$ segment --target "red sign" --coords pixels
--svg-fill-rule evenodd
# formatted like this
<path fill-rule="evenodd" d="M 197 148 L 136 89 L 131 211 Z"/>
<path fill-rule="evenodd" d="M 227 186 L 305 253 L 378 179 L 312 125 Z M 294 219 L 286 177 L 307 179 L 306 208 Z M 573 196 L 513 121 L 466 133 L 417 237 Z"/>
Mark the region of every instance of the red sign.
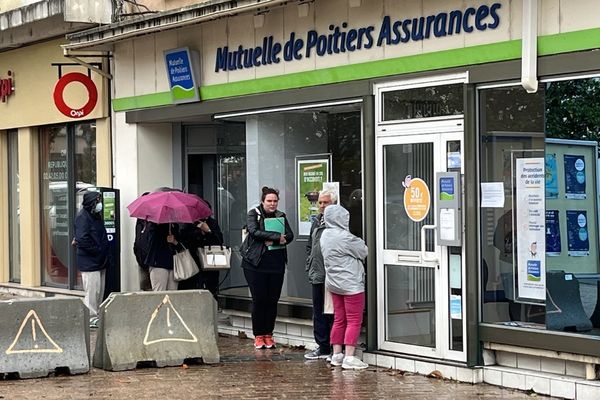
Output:
<path fill-rule="evenodd" d="M 62 114 L 72 118 L 81 118 L 86 116 L 92 112 L 96 105 L 98 97 L 98 92 L 93 80 L 86 75 L 81 73 L 73 72 L 65 75 L 58 80 L 55 86 L 53 96 L 55 105 Z M 81 108 L 74 108 L 67 105 L 64 100 L 63 95 L 66 86 L 73 82 L 78 82 L 84 85 L 88 93 L 88 102 Z"/>
<path fill-rule="evenodd" d="M 8 74 L 8 78 L 0 78 L 0 98 L 2 102 L 6 102 L 9 95 L 10 96 L 14 91 L 14 89 L 12 75 L 12 71 L 8 71 L 7 74 Z"/>

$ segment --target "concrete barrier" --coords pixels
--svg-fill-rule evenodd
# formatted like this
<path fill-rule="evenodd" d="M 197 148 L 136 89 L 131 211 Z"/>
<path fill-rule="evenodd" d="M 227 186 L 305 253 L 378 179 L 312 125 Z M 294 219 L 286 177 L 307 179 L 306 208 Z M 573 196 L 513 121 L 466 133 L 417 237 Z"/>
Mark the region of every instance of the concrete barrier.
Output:
<path fill-rule="evenodd" d="M 68 369 L 71 374 L 87 373 L 90 368 L 90 350 L 89 311 L 79 298 L 50 298 L 48 299 L 19 299 L 0 301 L 0 375 L 16 374 L 21 378 L 29 378 L 46 377 L 57 369 Z"/>
<path fill-rule="evenodd" d="M 188 358 L 202 358 L 204 363 L 218 363 L 220 359 L 217 344 L 217 305 L 210 292 L 203 290 L 182 291 L 113 293 L 102 304 L 99 311 L 100 325 L 93 360 L 94 367 L 115 371 L 127 370 L 136 368 L 138 362 L 155 362 L 157 367 L 180 365 Z"/>

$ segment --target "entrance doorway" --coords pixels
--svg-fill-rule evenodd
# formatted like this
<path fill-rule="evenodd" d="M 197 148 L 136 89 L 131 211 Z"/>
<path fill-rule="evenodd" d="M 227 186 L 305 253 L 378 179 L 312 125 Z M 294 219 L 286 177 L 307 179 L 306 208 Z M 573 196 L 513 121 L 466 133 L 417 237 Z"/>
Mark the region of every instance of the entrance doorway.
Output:
<path fill-rule="evenodd" d="M 464 209 L 460 184 L 464 172 L 462 168 L 464 126 L 463 117 L 454 111 L 453 115 L 427 115 L 420 119 L 409 115 L 402 121 L 390 122 L 378 121 L 376 144 L 376 187 L 378 339 L 378 347 L 384 350 L 439 359 L 466 361 L 465 266 L 462 242 L 463 223 L 460 209 Z M 412 85 L 406 94 L 401 87 L 387 87 L 379 92 L 378 116 L 384 116 L 390 93 L 405 103 L 401 109 L 414 110 L 421 106 L 418 94 L 419 89 L 431 93 L 430 87 L 416 87 Z M 447 182 L 439 174 L 454 173 L 455 185 L 451 196 L 457 205 L 451 225 L 447 221 L 446 203 L 448 196 L 442 182 Z M 437 99 L 433 96 L 427 99 L 429 111 L 448 109 L 445 99 Z M 454 229 L 450 243 L 447 239 L 449 229 Z"/>

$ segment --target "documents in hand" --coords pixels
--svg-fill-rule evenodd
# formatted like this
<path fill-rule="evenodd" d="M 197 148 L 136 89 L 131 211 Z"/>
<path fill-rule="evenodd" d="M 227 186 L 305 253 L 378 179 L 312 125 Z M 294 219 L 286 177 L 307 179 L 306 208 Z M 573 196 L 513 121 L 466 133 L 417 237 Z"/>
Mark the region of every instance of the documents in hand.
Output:
<path fill-rule="evenodd" d="M 283 217 L 278 217 L 274 218 L 264 218 L 265 231 L 276 232 L 280 234 L 285 234 L 285 221 Z M 274 242 L 273 245 L 268 246 L 268 250 L 282 249 L 284 246 Z"/>

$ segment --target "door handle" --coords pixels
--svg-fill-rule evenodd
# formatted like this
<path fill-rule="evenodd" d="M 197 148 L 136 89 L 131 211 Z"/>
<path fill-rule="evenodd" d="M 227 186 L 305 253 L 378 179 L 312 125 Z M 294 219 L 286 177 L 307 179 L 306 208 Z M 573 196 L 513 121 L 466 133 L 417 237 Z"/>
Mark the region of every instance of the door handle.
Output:
<path fill-rule="evenodd" d="M 437 256 L 433 257 L 427 257 L 426 246 L 426 238 L 425 231 L 428 230 L 433 230 L 437 229 L 437 225 L 423 225 L 421 228 L 421 257 L 423 261 L 430 262 L 435 262 L 437 263 L 439 261 Z"/>

